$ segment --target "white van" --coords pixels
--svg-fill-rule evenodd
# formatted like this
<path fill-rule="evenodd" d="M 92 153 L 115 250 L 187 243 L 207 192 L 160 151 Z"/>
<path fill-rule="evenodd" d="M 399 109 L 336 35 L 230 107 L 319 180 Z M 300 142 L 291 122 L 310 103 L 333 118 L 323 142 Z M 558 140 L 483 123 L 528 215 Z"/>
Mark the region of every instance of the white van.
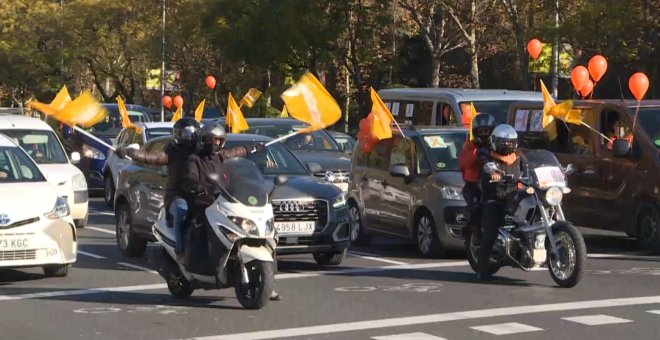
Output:
<path fill-rule="evenodd" d="M 70 160 L 60 141 L 50 126 L 39 119 L 18 115 L 0 115 L 0 132 L 11 138 L 32 157 L 46 177 L 48 181 L 56 186 L 58 190 L 58 194 L 67 200 L 76 226 L 82 228 L 87 224 L 88 214 L 88 192 L 87 183 L 83 174 L 74 164 L 80 161 L 80 154 L 76 152 L 72 153 Z"/>
<path fill-rule="evenodd" d="M 400 124 L 420 126 L 427 126 L 458 125 L 469 126 L 471 115 L 471 103 L 473 103 L 477 112 L 483 112 L 492 114 L 498 123 L 506 123 L 510 105 L 515 102 L 542 102 L 542 92 L 524 91 L 516 91 L 501 89 L 470 89 L 448 88 L 397 88 L 395 89 L 384 89 L 379 91 L 380 96 Z"/>

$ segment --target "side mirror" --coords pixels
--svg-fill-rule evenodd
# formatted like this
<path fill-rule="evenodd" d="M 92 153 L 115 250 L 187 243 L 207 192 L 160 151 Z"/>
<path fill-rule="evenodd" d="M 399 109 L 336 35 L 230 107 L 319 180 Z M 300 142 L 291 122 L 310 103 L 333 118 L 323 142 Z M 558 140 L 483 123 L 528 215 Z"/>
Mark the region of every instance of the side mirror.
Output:
<path fill-rule="evenodd" d="M 276 187 L 279 186 L 283 186 L 287 184 L 288 182 L 288 177 L 285 175 L 276 175 L 274 179 L 274 184 Z"/>
<path fill-rule="evenodd" d="M 79 163 L 81 159 L 81 156 L 79 152 L 73 152 L 71 155 L 70 159 L 72 164 L 74 164 L 74 165 Z"/>
<path fill-rule="evenodd" d="M 315 174 L 320 172 L 323 170 L 321 166 L 317 163 L 313 162 L 309 162 L 307 165 L 308 170 L 313 174 Z"/>
<path fill-rule="evenodd" d="M 485 164 L 484 165 L 483 169 L 485 173 L 490 174 L 492 174 L 498 171 L 497 165 L 493 162 L 489 162 Z"/>
<path fill-rule="evenodd" d="M 613 156 L 619 158 L 624 158 L 628 156 L 629 156 L 631 148 L 631 144 L 629 140 L 625 139 L 618 139 L 614 140 L 612 148 Z"/>
<path fill-rule="evenodd" d="M 140 149 L 140 145 L 136 143 L 132 143 L 134 144 L 130 144 L 125 148 L 129 149 L 138 150 Z"/>
<path fill-rule="evenodd" d="M 572 164 L 568 164 L 564 170 L 564 173 L 568 176 L 572 175 L 576 170 L 575 166 Z"/>
<path fill-rule="evenodd" d="M 343 145 L 345 144 L 337 143 L 338 147 L 341 152 L 345 152 L 346 150 L 345 146 Z"/>
<path fill-rule="evenodd" d="M 396 177 L 401 177 L 406 178 L 410 176 L 410 171 L 407 166 L 400 164 L 394 164 L 396 165 L 391 165 L 389 168 L 389 172 L 391 176 Z"/>

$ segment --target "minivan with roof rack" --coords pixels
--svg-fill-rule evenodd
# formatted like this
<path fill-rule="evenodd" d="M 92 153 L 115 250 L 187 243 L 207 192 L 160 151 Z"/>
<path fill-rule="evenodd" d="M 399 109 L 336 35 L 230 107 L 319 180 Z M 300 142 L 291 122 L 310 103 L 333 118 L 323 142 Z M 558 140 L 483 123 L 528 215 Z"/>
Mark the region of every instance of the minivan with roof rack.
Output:
<path fill-rule="evenodd" d="M 379 141 L 371 152 L 365 153 L 357 147 L 354 154 L 348 195 L 349 213 L 351 220 L 351 242 L 357 245 L 368 245 L 373 235 L 380 234 L 396 236 L 414 241 L 420 254 L 426 257 L 439 257 L 445 254 L 447 250 L 463 249 L 462 229 L 469 216 L 462 194 L 463 181 L 458 158 L 468 135 L 467 129 L 460 127 L 446 127 L 410 128 L 402 128 L 403 135 L 396 130 L 392 138 Z"/>

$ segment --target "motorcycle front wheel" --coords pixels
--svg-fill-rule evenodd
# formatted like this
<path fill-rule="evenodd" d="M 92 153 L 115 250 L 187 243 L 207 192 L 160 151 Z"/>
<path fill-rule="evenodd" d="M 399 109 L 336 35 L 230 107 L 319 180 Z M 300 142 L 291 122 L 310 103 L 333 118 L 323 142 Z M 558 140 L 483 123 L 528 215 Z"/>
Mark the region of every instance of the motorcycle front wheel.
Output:
<path fill-rule="evenodd" d="M 274 277 L 274 272 L 273 263 L 255 260 L 245 264 L 246 269 L 248 273 L 249 283 L 243 283 L 239 281 L 235 287 L 235 292 L 240 304 L 247 309 L 260 309 L 264 307 L 269 300 L 273 291 Z"/>
<path fill-rule="evenodd" d="M 553 279 L 560 287 L 567 288 L 571 288 L 578 284 L 583 275 L 587 255 L 586 246 L 583 238 L 577 228 L 565 222 L 557 222 L 551 226 L 558 252 L 558 257 L 552 253 L 552 248 L 549 242 L 549 238 L 546 238 L 547 263 L 549 271 Z"/>
<path fill-rule="evenodd" d="M 464 231 L 465 243 L 465 248 L 468 261 L 472 270 L 477 274 L 479 270 L 478 263 L 478 258 L 479 244 L 472 244 L 472 232 L 469 226 L 466 226 Z M 491 259 L 490 264 L 488 270 L 488 275 L 493 275 L 499 271 L 500 267 Z"/>

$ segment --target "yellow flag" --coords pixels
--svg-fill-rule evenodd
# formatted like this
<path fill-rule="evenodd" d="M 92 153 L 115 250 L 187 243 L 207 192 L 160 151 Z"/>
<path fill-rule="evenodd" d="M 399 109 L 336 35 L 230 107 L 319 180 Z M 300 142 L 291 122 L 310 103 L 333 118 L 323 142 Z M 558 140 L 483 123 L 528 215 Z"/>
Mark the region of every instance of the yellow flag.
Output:
<path fill-rule="evenodd" d="M 284 118 L 288 118 L 289 117 L 288 112 L 286 106 L 287 105 L 284 105 L 280 115 L 280 117 Z"/>
<path fill-rule="evenodd" d="M 262 92 L 255 88 L 250 88 L 240 101 L 240 106 L 245 105 L 249 108 L 253 107 L 255 103 L 262 94 Z"/>
<path fill-rule="evenodd" d="M 550 113 L 552 109 L 556 105 L 553 99 L 549 93 L 545 85 L 541 79 L 540 81 L 543 97 L 544 106 L 542 116 L 542 123 L 543 127 L 546 131 L 551 141 L 556 139 L 557 135 L 556 122 L 553 115 Z"/>
<path fill-rule="evenodd" d="M 46 114 L 47 115 L 54 116 L 60 111 L 69 103 L 72 101 L 72 100 L 65 85 L 63 86 L 54 99 L 48 104 L 42 103 L 35 100 L 30 101 L 28 106 L 32 109 L 36 109 Z"/>
<path fill-rule="evenodd" d="M 200 102 L 195 111 L 195 119 L 200 123 L 203 117 L 205 105 L 205 99 Z"/>
<path fill-rule="evenodd" d="M 175 122 L 182 118 L 183 116 L 182 107 L 177 107 L 177 109 L 174 113 L 171 122 Z"/>
<path fill-rule="evenodd" d="M 471 115 L 470 120 L 469 135 L 470 141 L 474 141 L 475 139 L 474 135 L 473 134 L 473 125 L 475 117 L 479 114 L 478 113 L 472 101 L 471 104 Z"/>
<path fill-rule="evenodd" d="M 119 111 L 121 119 L 122 127 L 125 128 L 134 128 L 135 126 L 130 119 L 129 114 L 124 101 L 123 100 L 120 96 L 117 96 L 116 100 L 117 99 Z"/>
<path fill-rule="evenodd" d="M 108 114 L 107 110 L 97 101 L 89 91 L 85 91 L 84 93 L 69 103 L 65 105 L 65 107 L 54 116 L 54 118 L 70 126 L 79 125 L 86 128 L 93 126 L 106 118 Z"/>
<path fill-rule="evenodd" d="M 241 111 L 239 106 L 236 102 L 230 92 L 229 94 L 228 100 L 227 117 L 227 123 L 231 128 L 231 133 L 239 133 L 243 131 L 248 129 L 249 127 Z"/>
<path fill-rule="evenodd" d="M 311 125 L 308 131 L 318 130 L 323 129 L 336 123 L 341 117 L 341 110 L 334 99 L 320 82 L 312 74 L 308 72 L 293 86 L 284 92 L 281 97 L 284 101 L 289 115 L 298 120 L 302 121 Z"/>
<path fill-rule="evenodd" d="M 376 91 L 371 87 L 371 92 L 372 108 L 371 112 L 373 112 L 375 117 L 374 122 L 372 125 L 372 134 L 379 140 L 391 138 L 392 134 L 391 125 L 394 120 L 393 115 L 384 103 Z"/>

